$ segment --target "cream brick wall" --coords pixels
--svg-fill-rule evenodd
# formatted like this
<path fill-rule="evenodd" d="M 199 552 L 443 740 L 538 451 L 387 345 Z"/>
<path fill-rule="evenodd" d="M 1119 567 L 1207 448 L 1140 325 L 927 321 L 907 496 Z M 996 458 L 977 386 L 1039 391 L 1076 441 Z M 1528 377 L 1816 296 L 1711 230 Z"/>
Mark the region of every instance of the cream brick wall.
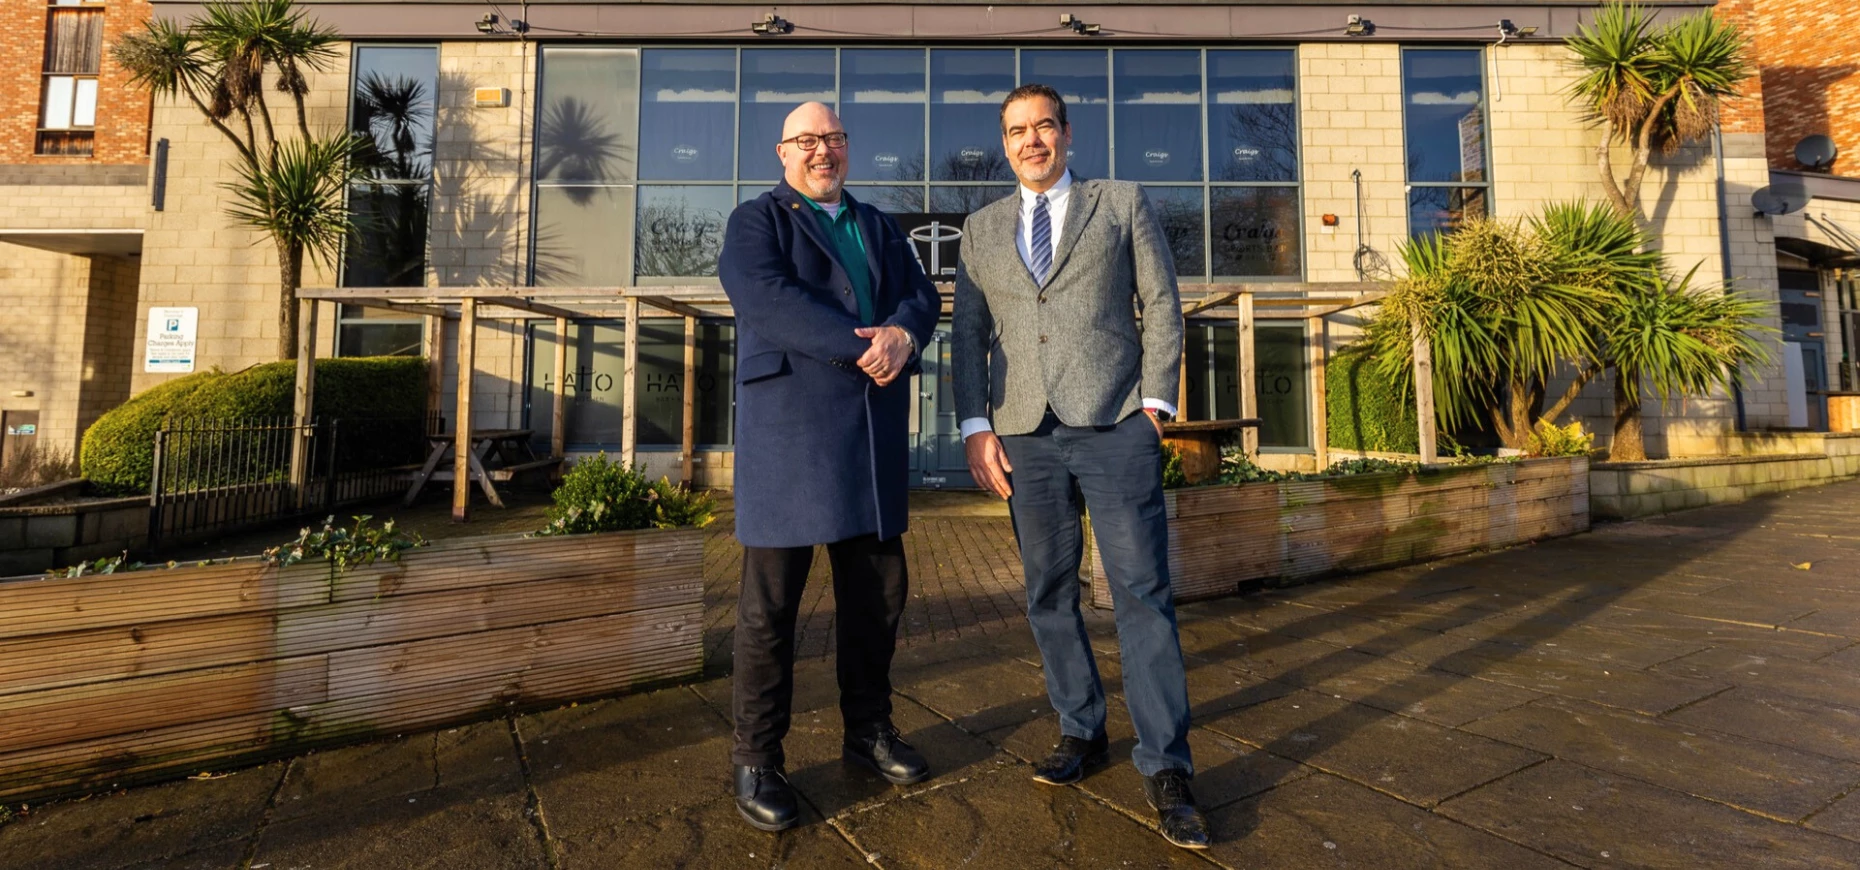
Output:
<path fill-rule="evenodd" d="M 148 187 L 127 185 L 0 185 L 0 229 L 33 230 L 96 229 L 139 229 L 145 226 L 150 211 Z"/>
<path fill-rule="evenodd" d="M 1387 44 L 1314 43 L 1299 46 L 1299 100 L 1306 237 L 1303 244 L 1308 282 L 1351 282 L 1389 276 L 1372 274 L 1359 278 L 1353 261 L 1357 246 L 1357 185 L 1352 173 L 1360 172 L 1363 198 L 1362 217 L 1365 243 L 1391 265 L 1397 263 L 1397 247 L 1407 236 L 1406 199 L 1399 46 Z M 1337 214 L 1340 223 L 1333 233 L 1324 233 L 1320 218 L 1325 214 Z"/>
<path fill-rule="evenodd" d="M 144 238 L 141 290 L 136 335 L 140 335 L 150 306 L 195 306 L 200 308 L 197 370 L 218 366 L 228 372 L 277 359 L 279 282 L 281 277 L 274 245 L 262 234 L 235 226 L 223 212 L 226 195 L 220 186 L 229 180 L 236 153 L 221 133 L 206 123 L 190 102 L 157 99 L 154 110 L 153 135 L 170 140 L 168 183 L 164 211 L 150 213 Z M 340 131 L 347 123 L 349 69 L 347 45 L 338 45 L 338 56 L 327 71 L 310 73 L 311 92 L 307 98 L 309 124 L 315 133 Z M 334 273 L 307 261 L 302 282 L 307 286 L 334 284 Z M 143 373 L 138 364 L 132 388 L 138 392 L 175 375 Z M 274 101 L 280 118 L 289 117 L 288 102 Z M 282 136 L 295 125 L 289 123 L 279 130 Z M 334 323 L 326 312 L 324 324 Z"/>

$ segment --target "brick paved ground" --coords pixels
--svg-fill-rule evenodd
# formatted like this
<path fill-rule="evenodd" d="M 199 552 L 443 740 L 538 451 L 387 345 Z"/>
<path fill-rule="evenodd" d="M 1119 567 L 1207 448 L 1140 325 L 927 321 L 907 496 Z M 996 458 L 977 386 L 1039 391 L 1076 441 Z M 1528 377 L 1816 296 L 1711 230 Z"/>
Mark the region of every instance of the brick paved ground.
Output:
<path fill-rule="evenodd" d="M 1005 520 L 931 516 L 916 526 L 917 634 L 895 663 L 897 723 L 930 758 L 938 775 L 917 787 L 897 789 L 840 762 L 831 661 L 802 663 L 788 767 L 805 800 L 803 826 L 778 837 L 740 823 L 726 791 L 728 678 L 323 753 L 216 776 L 39 807 L 0 826 L 0 868 L 630 868 L 1467 867 L 1852 868 L 1860 865 L 1860 530 L 1860 481 L 1603 529 L 1575 538 L 1182 607 L 1195 721 L 1196 791 L 1209 811 L 1218 841 L 1206 854 L 1181 853 L 1159 841 L 1128 758 L 1133 739 L 1117 692 L 1109 724 L 1115 763 L 1067 789 L 1035 786 L 1026 770 L 1057 734 L 1025 626 L 985 616 L 1016 607 L 1001 549 Z M 1089 620 L 1109 687 L 1122 679 L 1107 620 Z M 720 548 L 710 561 L 714 597 L 725 600 L 730 557 Z M 818 639 L 831 621 L 815 606 L 808 635 Z"/>

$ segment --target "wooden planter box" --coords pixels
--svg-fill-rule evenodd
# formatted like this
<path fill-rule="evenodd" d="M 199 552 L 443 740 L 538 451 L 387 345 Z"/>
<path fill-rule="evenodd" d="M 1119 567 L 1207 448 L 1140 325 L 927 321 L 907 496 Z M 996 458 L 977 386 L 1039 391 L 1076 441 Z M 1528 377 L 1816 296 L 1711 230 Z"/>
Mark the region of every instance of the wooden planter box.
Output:
<path fill-rule="evenodd" d="M 255 561 L 66 579 L 22 578 L 0 584 L 0 795 L 0 803 L 103 788 L 138 780 L 237 765 L 322 745 L 432 727 L 691 677 L 702 671 L 702 531 L 686 528 L 527 539 L 512 534 L 445 541 L 334 578 L 325 562 L 279 569 Z"/>
<path fill-rule="evenodd" d="M 1164 493 L 1169 526 L 1168 564 L 1177 601 L 1232 595 L 1251 580 L 1287 586 L 1325 574 L 1373 569 L 1577 533 L 1589 529 L 1588 459 L 1576 457 L 1469 466 L 1438 466 L 1413 474 L 1377 473 L 1313 481 L 1182 488 Z M 1095 546 L 1088 566 L 1093 605 L 1109 609 L 1112 596 Z"/>

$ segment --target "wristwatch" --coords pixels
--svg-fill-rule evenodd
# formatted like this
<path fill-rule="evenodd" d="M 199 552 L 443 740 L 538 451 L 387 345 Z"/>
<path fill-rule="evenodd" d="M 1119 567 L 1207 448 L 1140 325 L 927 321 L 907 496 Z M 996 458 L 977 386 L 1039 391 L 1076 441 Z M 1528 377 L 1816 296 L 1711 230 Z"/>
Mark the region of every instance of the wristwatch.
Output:
<path fill-rule="evenodd" d="M 1160 408 L 1145 408 L 1144 410 L 1151 415 L 1158 421 L 1164 423 L 1173 422 L 1174 415 Z"/>

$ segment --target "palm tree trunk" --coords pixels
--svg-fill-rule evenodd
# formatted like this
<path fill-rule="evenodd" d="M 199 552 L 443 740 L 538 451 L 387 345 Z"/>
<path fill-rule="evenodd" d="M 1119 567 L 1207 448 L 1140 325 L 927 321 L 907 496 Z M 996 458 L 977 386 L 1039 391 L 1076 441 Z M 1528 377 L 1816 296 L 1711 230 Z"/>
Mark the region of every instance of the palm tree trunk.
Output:
<path fill-rule="evenodd" d="M 280 360 L 293 360 L 297 358 L 298 329 L 298 307 L 296 303 L 296 291 L 301 285 L 303 254 L 301 246 L 291 245 L 279 239 L 277 243 L 281 273 L 281 280 L 278 312 L 280 333 L 279 337 L 278 356 Z"/>
<path fill-rule="evenodd" d="M 1644 447 L 1641 407 L 1639 401 L 1630 392 L 1630 378 L 1638 378 L 1638 373 L 1629 373 L 1617 367 L 1614 385 L 1614 432 L 1609 451 L 1609 461 L 1642 461 L 1647 459 Z"/>

